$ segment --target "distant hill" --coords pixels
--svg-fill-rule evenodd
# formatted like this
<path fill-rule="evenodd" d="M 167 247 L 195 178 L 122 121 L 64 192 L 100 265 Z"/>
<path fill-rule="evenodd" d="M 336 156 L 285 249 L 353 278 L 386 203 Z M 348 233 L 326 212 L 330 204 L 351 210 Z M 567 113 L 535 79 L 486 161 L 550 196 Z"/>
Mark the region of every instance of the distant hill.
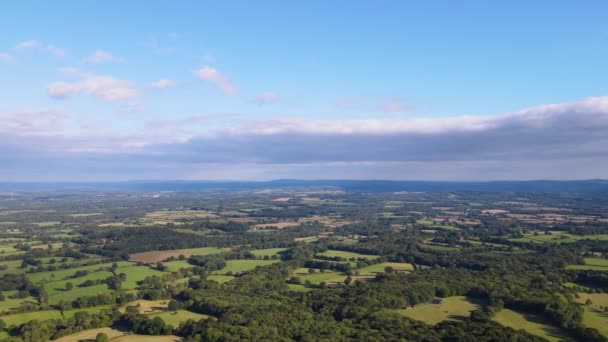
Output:
<path fill-rule="evenodd" d="M 590 180 L 556 181 L 541 180 L 525 181 L 456 182 L 438 181 L 402 181 L 380 180 L 286 180 L 278 180 L 257 182 L 251 181 L 140 181 L 118 182 L 73 183 L 0 183 L 0 191 L 72 190 L 122 190 L 145 191 L 197 191 L 220 190 L 251 190 L 285 188 L 308 188 L 339 189 L 351 192 L 398 192 L 402 191 L 423 192 L 469 191 L 492 192 L 502 191 L 513 192 L 558 193 L 608 194 L 608 180 Z"/>

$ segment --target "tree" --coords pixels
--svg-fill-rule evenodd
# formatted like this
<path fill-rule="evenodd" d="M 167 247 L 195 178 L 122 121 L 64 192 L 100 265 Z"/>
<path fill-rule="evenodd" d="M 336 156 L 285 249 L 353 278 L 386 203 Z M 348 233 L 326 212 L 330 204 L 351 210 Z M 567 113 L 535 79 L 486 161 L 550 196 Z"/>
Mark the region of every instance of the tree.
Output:
<path fill-rule="evenodd" d="M 71 282 L 67 282 L 66 285 L 65 289 L 67 290 L 65 291 L 71 291 L 73 288 L 73 284 Z"/>
<path fill-rule="evenodd" d="M 347 276 L 344 281 L 345 286 L 346 285 L 348 285 L 352 282 L 352 278 L 351 276 Z"/>
<path fill-rule="evenodd" d="M 98 333 L 95 340 L 97 342 L 107 342 L 108 340 L 108 336 L 104 333 Z"/>

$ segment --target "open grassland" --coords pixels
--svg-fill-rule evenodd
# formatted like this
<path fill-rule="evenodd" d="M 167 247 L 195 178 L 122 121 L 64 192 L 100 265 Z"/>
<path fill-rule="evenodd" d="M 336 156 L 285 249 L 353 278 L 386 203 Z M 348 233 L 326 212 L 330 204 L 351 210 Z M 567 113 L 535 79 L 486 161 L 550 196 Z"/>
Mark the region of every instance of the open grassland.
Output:
<path fill-rule="evenodd" d="M 168 271 L 173 272 L 179 271 L 180 269 L 185 268 L 191 268 L 196 266 L 190 264 L 187 260 L 174 260 L 176 261 L 171 261 L 163 263 L 167 269 Z"/>
<path fill-rule="evenodd" d="M 127 277 L 122 286 L 125 289 L 134 289 L 138 286 L 137 282 L 144 280 L 147 276 L 161 276 L 165 273 L 154 269 L 150 268 L 146 266 L 132 266 L 118 269 L 118 273 L 126 273 Z"/>
<path fill-rule="evenodd" d="M 189 320 L 200 321 L 198 320 L 210 318 L 210 316 L 200 314 L 185 310 L 180 310 L 176 311 L 167 311 L 159 313 L 150 314 L 149 317 L 151 318 L 160 317 L 165 323 L 174 327 L 178 327 L 180 323 Z"/>
<path fill-rule="evenodd" d="M 429 303 L 416 305 L 415 307 L 406 309 L 398 310 L 398 312 L 409 318 L 422 321 L 430 325 L 434 325 L 445 320 L 460 320 L 469 316 L 471 311 L 481 308 L 481 303 L 479 300 L 462 296 L 454 296 L 452 297 L 438 299 L 442 302 L 438 304 Z"/>
<path fill-rule="evenodd" d="M 288 287 L 290 291 L 299 292 L 308 292 L 312 290 L 312 288 L 307 288 L 306 286 L 298 284 L 288 284 Z"/>
<path fill-rule="evenodd" d="M 262 257 L 266 256 L 270 257 L 274 255 L 278 255 L 286 250 L 286 248 L 269 248 L 271 249 L 266 249 L 252 250 L 251 253 L 255 255 L 257 257 Z"/>
<path fill-rule="evenodd" d="M 181 250 L 192 255 L 204 255 L 219 254 L 221 253 L 230 251 L 230 249 L 228 248 L 206 247 L 200 247 L 202 248 L 197 248 L 183 249 Z"/>
<path fill-rule="evenodd" d="M 9 326 L 18 326 L 24 323 L 26 323 L 32 320 L 40 320 L 59 319 L 63 318 L 59 310 L 44 310 L 42 311 L 28 312 L 13 314 L 0 317 Z M 103 309 L 110 309 L 111 305 L 104 305 L 95 307 L 80 309 L 76 309 L 68 310 L 64 311 L 64 318 L 70 318 L 77 312 L 84 311 L 90 313 L 96 313 Z"/>
<path fill-rule="evenodd" d="M 318 269 L 315 269 L 315 273 L 308 273 L 309 268 L 301 268 L 294 271 L 294 276 L 300 279 L 302 283 L 309 281 L 313 284 L 318 284 L 322 282 L 326 282 L 333 278 L 335 278 L 340 275 L 338 272 L 332 271 L 328 271 L 322 272 Z"/>
<path fill-rule="evenodd" d="M 523 313 L 507 309 L 502 309 L 491 319 L 505 326 L 513 328 L 518 330 L 523 329 L 530 333 L 544 338 L 550 341 L 574 341 L 568 334 L 558 327 L 554 325 L 548 318 L 535 314 Z"/>
<path fill-rule="evenodd" d="M 395 271 L 400 272 L 407 271 L 411 271 L 414 269 L 412 264 L 407 263 L 387 262 L 382 263 L 368 266 L 358 269 L 360 275 L 374 275 L 380 273 L 384 273 L 386 268 L 386 267 L 390 267 Z"/>
<path fill-rule="evenodd" d="M 515 238 L 509 239 L 509 241 L 518 242 L 545 243 L 572 243 L 581 240 L 608 240 L 608 234 L 588 235 L 576 235 L 565 233 L 557 233 L 553 232 L 552 234 L 546 235 L 543 233 L 536 235 L 531 234 L 521 238 Z"/>
<path fill-rule="evenodd" d="M 5 296 L 5 300 L 0 302 L 0 312 L 6 312 L 19 307 L 23 303 L 29 303 L 38 304 L 38 300 L 35 298 L 30 296 L 23 298 L 9 298 L 16 295 L 18 291 L 3 291 L 3 295 Z"/>
<path fill-rule="evenodd" d="M 352 258 L 357 259 L 362 258 L 360 259 L 365 259 L 372 260 L 378 258 L 378 256 L 376 255 L 366 255 L 352 252 L 342 251 L 332 250 L 328 250 L 328 251 L 320 253 L 317 254 L 320 255 L 328 257 L 339 257 L 343 259 L 350 259 Z"/>
<path fill-rule="evenodd" d="M 584 258 L 585 265 L 568 265 L 567 267 L 568 269 L 591 270 L 608 271 L 608 259 L 598 258 Z"/>
<path fill-rule="evenodd" d="M 27 274 L 29 280 L 34 283 L 44 282 L 48 282 L 60 280 L 67 279 L 71 277 L 78 271 L 87 271 L 90 273 L 101 270 L 102 271 L 107 271 L 111 267 L 113 263 L 103 263 L 101 264 L 97 264 L 67 269 L 62 269 L 55 271 L 51 271 L 31 273 Z M 125 267 L 131 266 L 134 264 L 126 261 L 117 262 L 117 264 L 119 269 Z"/>
<path fill-rule="evenodd" d="M 226 262 L 226 267 L 220 270 L 215 272 L 215 274 L 226 274 L 230 272 L 233 274 L 237 273 L 251 270 L 259 266 L 265 266 L 276 263 L 281 262 L 280 260 L 230 260 Z"/>
<path fill-rule="evenodd" d="M 585 326 L 597 329 L 600 333 L 607 337 L 608 337 L 608 312 L 604 311 L 604 308 L 608 307 L 608 293 L 594 293 L 590 294 L 586 293 L 579 293 L 576 301 L 581 304 L 584 304 L 584 310 L 583 323 Z M 591 300 L 591 304 L 585 304 L 587 300 Z"/>

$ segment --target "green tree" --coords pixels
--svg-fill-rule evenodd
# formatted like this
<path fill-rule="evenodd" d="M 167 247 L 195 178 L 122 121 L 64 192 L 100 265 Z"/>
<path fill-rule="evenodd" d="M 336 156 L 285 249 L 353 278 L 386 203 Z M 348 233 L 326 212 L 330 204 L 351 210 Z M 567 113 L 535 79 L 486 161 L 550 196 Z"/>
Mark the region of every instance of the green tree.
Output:
<path fill-rule="evenodd" d="M 104 333 L 98 333 L 95 340 L 97 342 L 107 342 L 108 340 L 108 336 Z"/>

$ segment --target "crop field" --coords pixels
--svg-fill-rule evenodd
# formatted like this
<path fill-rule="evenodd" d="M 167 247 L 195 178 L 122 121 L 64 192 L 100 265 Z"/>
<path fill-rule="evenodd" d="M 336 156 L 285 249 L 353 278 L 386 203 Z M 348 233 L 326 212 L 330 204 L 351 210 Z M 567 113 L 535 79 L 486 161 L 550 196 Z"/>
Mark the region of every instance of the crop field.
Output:
<path fill-rule="evenodd" d="M 491 319 L 503 325 L 516 329 L 523 329 L 530 333 L 544 338 L 550 341 L 575 341 L 568 334 L 558 327 L 553 324 L 548 318 L 535 314 L 523 313 L 507 309 L 502 309 Z"/>
<path fill-rule="evenodd" d="M 434 325 L 445 320 L 460 320 L 469 317 L 471 311 L 481 308 L 481 301 L 473 298 L 469 298 L 462 296 L 455 296 L 453 297 L 441 298 L 438 304 L 431 303 L 419 304 L 411 308 L 403 309 L 397 311 L 405 316 L 413 319 L 422 321 L 428 324 Z"/>
<path fill-rule="evenodd" d="M 228 273 L 236 274 L 242 272 L 251 270 L 259 266 L 265 266 L 280 262 L 280 260 L 228 260 L 226 263 L 226 267 L 213 273 L 217 274 L 224 275 Z"/>
<path fill-rule="evenodd" d="M 375 255 L 366 255 L 352 252 L 342 251 L 332 250 L 328 250 L 328 251 L 317 254 L 320 255 L 330 257 L 339 257 L 343 259 L 352 259 L 350 258 L 359 259 L 367 259 L 372 260 L 377 258 L 379 256 Z"/>

